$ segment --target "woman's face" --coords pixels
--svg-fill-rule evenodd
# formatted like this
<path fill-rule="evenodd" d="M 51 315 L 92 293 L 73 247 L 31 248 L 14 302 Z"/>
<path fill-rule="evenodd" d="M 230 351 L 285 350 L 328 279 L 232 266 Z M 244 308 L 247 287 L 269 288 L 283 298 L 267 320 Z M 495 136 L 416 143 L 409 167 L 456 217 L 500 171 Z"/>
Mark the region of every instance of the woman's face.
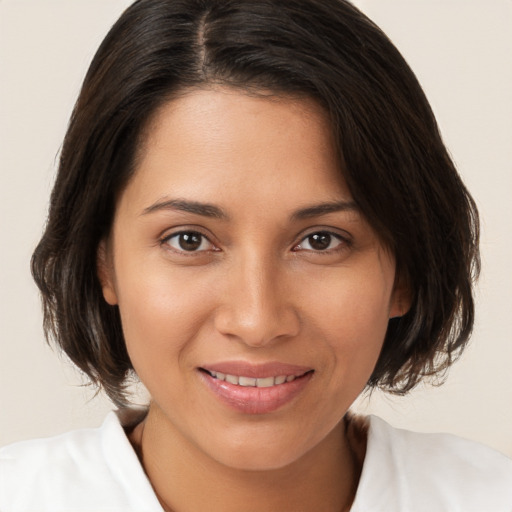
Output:
<path fill-rule="evenodd" d="M 343 180 L 325 114 L 312 101 L 255 97 L 228 88 L 193 91 L 163 106 L 150 124 L 135 175 L 119 198 L 111 237 L 100 252 L 100 276 L 106 301 L 119 306 L 127 348 L 136 373 L 152 395 L 152 410 L 157 412 L 163 429 L 219 462 L 236 468 L 261 469 L 284 467 L 335 437 L 347 409 L 364 387 L 380 354 L 389 318 L 400 313 L 398 293 L 394 288 L 395 262 L 358 210 Z"/>

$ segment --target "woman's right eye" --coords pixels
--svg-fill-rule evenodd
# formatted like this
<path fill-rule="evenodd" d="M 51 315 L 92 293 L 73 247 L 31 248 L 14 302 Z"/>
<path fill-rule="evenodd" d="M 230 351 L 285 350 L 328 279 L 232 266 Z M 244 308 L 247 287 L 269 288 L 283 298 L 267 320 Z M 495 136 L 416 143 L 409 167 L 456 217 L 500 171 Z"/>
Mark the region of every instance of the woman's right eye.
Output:
<path fill-rule="evenodd" d="M 180 252 L 186 252 L 190 253 L 214 250 L 215 246 L 201 233 L 194 231 L 182 231 L 166 237 L 162 240 L 162 243 L 168 245 L 174 250 Z"/>

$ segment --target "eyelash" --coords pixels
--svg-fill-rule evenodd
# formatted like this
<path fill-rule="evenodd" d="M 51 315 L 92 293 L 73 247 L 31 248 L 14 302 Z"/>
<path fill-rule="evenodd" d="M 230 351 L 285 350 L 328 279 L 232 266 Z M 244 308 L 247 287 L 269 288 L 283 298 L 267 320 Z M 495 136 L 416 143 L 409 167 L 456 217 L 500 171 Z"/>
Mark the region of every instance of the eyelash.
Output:
<path fill-rule="evenodd" d="M 206 235 L 198 231 L 192 230 L 181 230 L 183 231 L 176 232 L 166 236 L 160 240 L 160 245 L 167 245 L 172 251 L 186 256 L 190 256 L 195 255 L 199 253 L 203 253 L 207 251 L 217 252 L 219 249 L 209 249 L 195 250 L 187 251 L 186 249 L 174 247 L 169 242 L 174 239 L 178 240 L 178 244 L 181 237 L 187 235 L 201 238 L 200 248 L 206 240 L 212 247 L 215 247 Z"/>
<path fill-rule="evenodd" d="M 310 233 L 301 239 L 300 243 L 295 245 L 293 249 L 294 251 L 308 240 L 312 239 L 312 237 L 321 235 L 329 237 L 329 245 L 331 245 L 333 239 L 338 241 L 339 243 L 333 248 L 322 250 L 311 248 L 313 249 L 303 249 L 303 250 L 317 254 L 323 255 L 327 255 L 339 252 L 348 247 L 350 247 L 351 243 L 350 239 L 348 237 L 344 237 L 337 233 L 332 232 L 327 230 L 321 230 Z"/>
<path fill-rule="evenodd" d="M 183 230 L 163 237 L 160 241 L 161 246 L 167 245 L 172 251 L 182 255 L 191 256 L 206 252 L 217 252 L 219 251 L 209 239 L 206 235 L 198 231 L 192 230 Z M 301 239 L 299 243 L 292 248 L 292 252 L 298 252 L 297 249 L 307 241 L 312 239 L 312 237 L 321 235 L 330 237 L 329 242 L 330 246 L 334 238 L 340 243 L 333 248 L 322 250 L 312 248 L 303 250 L 312 253 L 324 255 L 339 252 L 346 248 L 351 246 L 351 241 L 348 237 L 344 237 L 337 233 L 326 230 L 319 230 L 308 234 Z M 206 240 L 214 249 L 192 250 L 188 251 L 182 247 L 173 247 L 169 242 L 174 239 L 179 241 L 181 237 L 186 235 L 193 237 L 199 237 L 201 241 L 198 248 L 200 248 Z"/>

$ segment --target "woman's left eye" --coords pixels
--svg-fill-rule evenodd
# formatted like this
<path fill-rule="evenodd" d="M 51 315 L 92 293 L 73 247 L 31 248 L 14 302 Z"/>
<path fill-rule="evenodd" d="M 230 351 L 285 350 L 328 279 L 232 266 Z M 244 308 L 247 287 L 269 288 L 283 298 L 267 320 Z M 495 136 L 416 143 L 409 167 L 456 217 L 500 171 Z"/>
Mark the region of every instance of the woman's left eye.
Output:
<path fill-rule="evenodd" d="M 212 243 L 201 233 L 194 231 L 181 231 L 183 232 L 176 233 L 163 239 L 162 242 L 169 246 L 176 251 L 181 252 L 186 252 L 191 253 L 212 250 L 214 247 Z"/>
<path fill-rule="evenodd" d="M 339 235 L 329 232 L 324 231 L 311 234 L 302 239 L 300 243 L 294 247 L 294 250 L 305 250 L 319 252 L 326 252 L 340 248 L 346 241 Z"/>

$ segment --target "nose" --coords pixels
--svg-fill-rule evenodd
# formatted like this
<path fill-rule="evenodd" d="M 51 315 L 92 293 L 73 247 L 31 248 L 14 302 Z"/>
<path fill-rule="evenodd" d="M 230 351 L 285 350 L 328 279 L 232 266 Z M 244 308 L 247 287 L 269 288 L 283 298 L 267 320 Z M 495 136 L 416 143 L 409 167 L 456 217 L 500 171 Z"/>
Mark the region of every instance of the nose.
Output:
<path fill-rule="evenodd" d="M 274 341 L 293 337 L 298 334 L 300 326 L 300 318 L 294 306 L 292 293 L 288 285 L 291 277 L 286 275 L 286 270 L 281 268 L 279 263 L 273 263 L 267 259 L 254 255 L 241 260 L 230 268 L 223 287 L 224 296 L 221 301 L 221 305 L 216 309 L 215 323 L 216 329 L 223 334 L 239 340 L 250 347 L 263 347 Z"/>

